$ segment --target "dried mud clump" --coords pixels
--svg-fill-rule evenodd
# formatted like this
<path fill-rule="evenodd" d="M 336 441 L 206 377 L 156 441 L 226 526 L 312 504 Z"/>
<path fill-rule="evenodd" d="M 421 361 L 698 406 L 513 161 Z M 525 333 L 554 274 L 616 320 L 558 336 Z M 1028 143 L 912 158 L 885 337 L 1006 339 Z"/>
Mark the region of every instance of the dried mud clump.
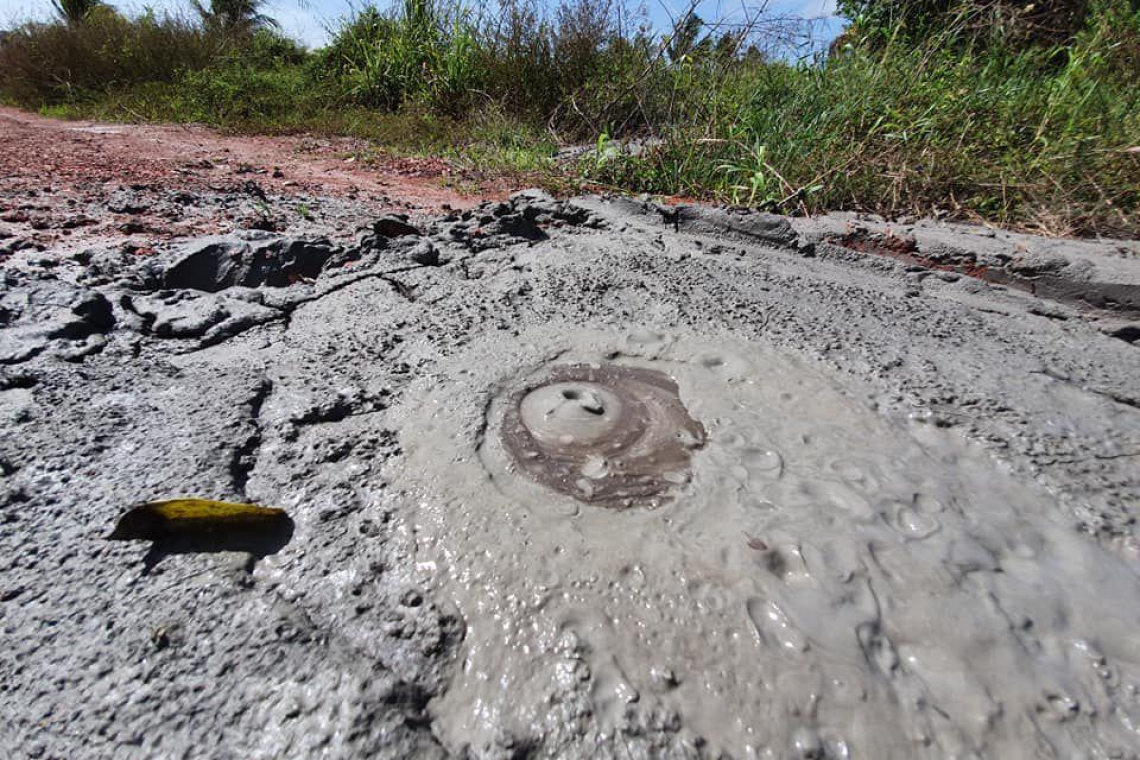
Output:
<path fill-rule="evenodd" d="M 502 441 L 517 465 L 528 476 L 543 485 L 587 503 L 614 508 L 659 504 L 674 487 L 689 480 L 691 452 L 705 444 L 706 434 L 702 425 L 690 417 L 679 397 L 677 386 L 668 376 L 654 370 L 624 366 L 579 364 L 553 368 L 544 380 L 521 389 L 510 398 L 502 424 Z"/>

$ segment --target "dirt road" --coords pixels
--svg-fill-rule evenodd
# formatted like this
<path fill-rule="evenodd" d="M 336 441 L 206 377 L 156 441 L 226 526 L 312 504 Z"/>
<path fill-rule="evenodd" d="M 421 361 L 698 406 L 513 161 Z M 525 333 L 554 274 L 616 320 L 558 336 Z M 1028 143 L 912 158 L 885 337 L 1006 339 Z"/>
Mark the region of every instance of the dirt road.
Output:
<path fill-rule="evenodd" d="M 0 256 L 5 242 L 18 238 L 25 246 L 77 248 L 114 239 L 147 250 L 162 240 L 248 228 L 283 231 L 311 224 L 353 226 L 386 211 L 437 212 L 446 208 L 468 208 L 482 200 L 501 198 L 512 189 L 506 181 L 477 183 L 439 159 L 380 157 L 362 141 L 346 138 L 231 136 L 201 126 L 106 124 L 84 121 L 64 122 L 0 106 Z M 470 192 L 461 194 L 455 187 L 461 183 Z"/>

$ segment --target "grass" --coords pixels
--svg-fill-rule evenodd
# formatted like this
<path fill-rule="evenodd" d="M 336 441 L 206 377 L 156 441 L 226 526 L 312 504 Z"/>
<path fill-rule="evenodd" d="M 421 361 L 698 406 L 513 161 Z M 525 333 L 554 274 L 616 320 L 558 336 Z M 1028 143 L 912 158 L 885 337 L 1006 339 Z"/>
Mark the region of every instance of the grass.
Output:
<path fill-rule="evenodd" d="M 1140 24 L 1133 0 L 1093 0 L 1086 23 L 1061 41 L 978 33 L 977 17 L 959 17 L 973 32 L 950 26 L 920 37 L 887 27 L 855 27 L 827 62 L 792 64 L 766 58 L 746 34 L 712 32 L 699 22 L 683 22 L 669 39 L 647 33 L 626 9 L 608 0 L 567 0 L 552 10 L 534 0 L 508 0 L 494 17 L 483 17 L 467 7 L 408 0 L 390 11 L 366 9 L 344 23 L 328 47 L 309 54 L 266 29 L 238 39 L 180 19 L 95 13 L 82 23 L 25 26 L 0 48 L 0 98 L 55 114 L 147 121 L 195 121 L 243 132 L 309 132 L 366 137 L 389 151 L 441 155 L 471 172 L 509 172 L 562 188 L 587 185 L 707 199 L 792 212 L 855 208 L 893 215 L 940 215 L 1061 234 L 1140 235 Z M 580 161 L 554 161 L 558 146 L 577 143 L 595 146 Z"/>
<path fill-rule="evenodd" d="M 1054 50 L 1011 51 L 994 47 L 957 50 L 932 43 L 921 47 L 856 50 L 821 67 L 770 65 L 749 74 L 717 123 L 681 126 L 668 132 L 664 144 L 645 155 L 609 163 L 595 174 L 612 184 L 646 191 L 711 197 L 787 209 L 860 208 L 890 214 L 944 214 L 1059 233 L 1137 233 L 1140 196 L 1140 156 L 1130 149 L 1140 144 L 1140 86 L 1133 76 L 1140 61 L 1136 38 L 1113 39 L 1111 29 L 1092 29 L 1069 50 L 1065 63 L 1058 65 Z"/>

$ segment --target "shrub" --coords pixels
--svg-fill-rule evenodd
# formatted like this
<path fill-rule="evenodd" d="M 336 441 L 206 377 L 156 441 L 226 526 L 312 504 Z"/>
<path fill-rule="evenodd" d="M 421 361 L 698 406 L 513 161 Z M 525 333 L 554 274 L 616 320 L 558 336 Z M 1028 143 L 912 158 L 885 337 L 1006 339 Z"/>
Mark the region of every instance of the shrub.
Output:
<path fill-rule="evenodd" d="M 398 11 L 384 14 L 374 7 L 367 8 L 342 27 L 329 46 L 318 53 L 312 64 L 313 79 L 334 86 L 348 102 L 394 111 L 407 102 L 418 100 L 433 103 L 445 111 L 460 110 L 480 86 L 475 65 L 475 32 L 462 9 L 444 12 L 427 0 L 406 0 Z"/>
<path fill-rule="evenodd" d="M 452 117 L 462 118 L 492 106 L 534 126 L 555 126 L 569 137 L 591 138 L 603 129 L 619 135 L 649 128 L 664 112 L 674 113 L 680 89 L 695 86 L 694 75 L 733 65 L 736 56 L 700 28 L 700 52 L 673 63 L 682 70 L 676 77 L 661 42 L 649 34 L 617 0 L 564 0 L 550 11 L 537 0 L 503 0 L 497 14 L 480 17 L 458 5 L 441 6 L 428 0 L 405 0 L 403 5 L 387 13 L 370 6 L 345 23 L 329 46 L 315 55 L 310 67 L 314 81 L 342 95 L 345 102 L 393 111 L 415 102 Z M 703 85 L 713 81 L 704 75 Z"/>
<path fill-rule="evenodd" d="M 177 83 L 174 110 L 180 120 L 210 123 L 235 128 L 273 129 L 291 121 L 304 109 L 312 110 L 317 104 L 308 98 L 307 82 L 303 72 L 298 67 L 256 68 L 241 62 L 236 62 L 226 66 L 186 72 Z"/>
<path fill-rule="evenodd" d="M 858 32 L 866 38 L 880 43 L 892 36 L 900 36 L 915 42 L 933 35 L 943 39 L 947 38 L 996 41 L 1017 47 L 1064 44 L 1082 30 L 1096 7 L 1096 0 L 1035 0 L 1029 3 L 1022 0 L 839 0 L 837 4 L 839 12 L 856 22 Z"/>
<path fill-rule="evenodd" d="M 182 71 L 205 68 L 225 47 L 224 41 L 203 31 L 184 19 L 147 13 L 135 20 L 128 19 L 106 6 L 100 6 L 86 15 L 82 23 L 64 24 L 28 23 L 11 33 L 0 48 L 0 91 L 17 102 L 36 107 L 46 104 L 76 101 L 130 85 L 146 82 L 173 82 Z"/>

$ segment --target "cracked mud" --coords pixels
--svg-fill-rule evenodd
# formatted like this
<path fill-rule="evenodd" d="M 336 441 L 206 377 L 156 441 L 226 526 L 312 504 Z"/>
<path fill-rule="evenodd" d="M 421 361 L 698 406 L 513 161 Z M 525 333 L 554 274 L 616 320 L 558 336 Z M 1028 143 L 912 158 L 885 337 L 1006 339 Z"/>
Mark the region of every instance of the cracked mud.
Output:
<path fill-rule="evenodd" d="M 1140 493 L 1140 350 L 1134 342 L 1138 268 L 1133 244 L 1075 244 L 921 223 L 906 231 L 840 216 L 809 221 L 597 197 L 561 202 L 531 191 L 460 214 L 376 222 L 353 239 L 249 232 L 173 243 L 144 258 L 107 247 L 44 268 L 40 252 L 15 251 L 4 264 L 0 314 L 0 615 L 0 750 L 6 757 L 1001 758 L 1140 757 L 1140 546 L 1135 513 Z M 129 505 L 183 495 L 284 507 L 292 520 L 290 538 L 262 556 L 211 545 L 162 556 L 146 574 L 147 546 L 103 540 Z M 976 275 L 978 266 L 1010 272 L 1031 288 Z"/>

